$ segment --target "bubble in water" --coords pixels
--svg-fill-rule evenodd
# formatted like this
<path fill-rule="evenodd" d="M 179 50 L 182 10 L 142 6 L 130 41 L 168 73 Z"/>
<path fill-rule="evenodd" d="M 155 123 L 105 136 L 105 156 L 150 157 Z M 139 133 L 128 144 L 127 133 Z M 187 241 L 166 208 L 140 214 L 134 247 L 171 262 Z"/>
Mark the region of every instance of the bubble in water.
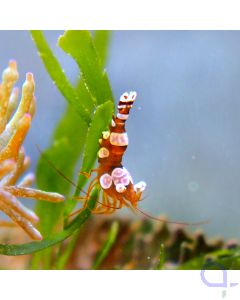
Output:
<path fill-rule="evenodd" d="M 199 183 L 195 181 L 190 181 L 188 184 L 188 189 L 190 192 L 194 192 L 193 193 L 198 191 L 199 187 Z"/>

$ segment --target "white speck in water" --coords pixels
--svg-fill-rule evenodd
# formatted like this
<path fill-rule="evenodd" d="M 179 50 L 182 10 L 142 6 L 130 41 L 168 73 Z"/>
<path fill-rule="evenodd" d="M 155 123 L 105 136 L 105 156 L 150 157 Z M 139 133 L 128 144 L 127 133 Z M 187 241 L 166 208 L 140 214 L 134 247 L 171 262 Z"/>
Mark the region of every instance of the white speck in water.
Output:
<path fill-rule="evenodd" d="M 147 260 L 150 260 L 152 258 L 149 256 L 148 255 Z"/>
<path fill-rule="evenodd" d="M 189 192 L 192 192 L 193 193 L 198 191 L 199 187 L 199 183 L 195 181 L 190 181 L 188 184 L 188 188 Z"/>
<path fill-rule="evenodd" d="M 191 156 L 192 160 L 195 160 L 196 158 L 196 156 L 194 154 Z"/>
<path fill-rule="evenodd" d="M 138 110 L 142 110 L 142 107 L 140 106 L 137 107 Z"/>

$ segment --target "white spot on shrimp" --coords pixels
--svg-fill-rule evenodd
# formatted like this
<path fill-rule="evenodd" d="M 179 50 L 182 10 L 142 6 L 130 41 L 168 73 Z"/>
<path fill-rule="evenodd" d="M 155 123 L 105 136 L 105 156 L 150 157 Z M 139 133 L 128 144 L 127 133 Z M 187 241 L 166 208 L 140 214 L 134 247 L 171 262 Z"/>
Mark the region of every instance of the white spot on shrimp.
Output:
<path fill-rule="evenodd" d="M 111 176 L 112 176 L 113 181 L 115 185 L 122 184 L 125 186 L 129 185 L 131 179 L 132 179 L 129 173 L 126 168 L 115 168 L 112 172 Z"/>
<path fill-rule="evenodd" d="M 115 168 L 112 172 L 111 176 L 114 178 L 118 178 L 122 177 L 125 173 L 123 169 L 124 168 Z"/>
<path fill-rule="evenodd" d="M 110 135 L 110 132 L 108 131 L 103 131 L 102 134 L 104 139 L 108 139 Z"/>
<path fill-rule="evenodd" d="M 103 174 L 100 178 L 100 184 L 103 189 L 107 189 L 111 187 L 112 183 L 112 177 L 107 173 Z"/>
<path fill-rule="evenodd" d="M 126 187 L 122 184 L 120 183 L 116 185 L 116 191 L 119 193 L 123 193 L 126 189 Z"/>
<path fill-rule="evenodd" d="M 144 191 L 146 187 L 146 183 L 143 181 L 142 181 L 138 182 L 138 183 L 134 185 L 134 189 L 136 193 L 140 193 Z"/>
<path fill-rule="evenodd" d="M 98 157 L 100 158 L 104 158 L 109 156 L 109 150 L 107 148 L 103 147 L 101 148 L 100 149 L 98 153 Z"/>
<path fill-rule="evenodd" d="M 128 144 L 128 136 L 126 132 L 124 133 L 118 133 L 112 132 L 110 136 L 110 142 L 112 145 L 119 146 L 127 146 Z"/>
<path fill-rule="evenodd" d="M 116 125 L 115 121 L 112 119 L 111 123 L 112 127 L 115 127 Z"/>

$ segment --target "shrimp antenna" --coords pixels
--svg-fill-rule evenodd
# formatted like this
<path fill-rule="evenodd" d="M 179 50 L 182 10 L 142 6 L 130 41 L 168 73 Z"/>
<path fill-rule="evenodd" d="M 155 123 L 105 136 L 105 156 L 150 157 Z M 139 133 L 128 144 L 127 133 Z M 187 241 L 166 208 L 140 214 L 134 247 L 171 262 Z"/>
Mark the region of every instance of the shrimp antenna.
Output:
<path fill-rule="evenodd" d="M 70 179 L 60 170 L 50 161 L 40 148 L 36 143 L 35 145 L 36 147 L 39 152 L 48 164 L 61 176 L 68 182 L 74 186 L 78 191 L 82 192 L 86 195 L 88 194 Z"/>
<path fill-rule="evenodd" d="M 136 210 L 146 217 L 151 219 L 154 220 L 165 223 L 181 225 L 188 226 L 197 226 L 209 223 L 209 220 L 199 222 L 191 223 L 185 222 L 169 221 L 152 216 L 145 212 L 140 209 L 141 208 L 135 207 L 134 209 Z"/>
<path fill-rule="evenodd" d="M 114 209 L 120 209 L 120 207 L 116 207 L 107 205 L 99 201 L 95 201 L 105 207 L 111 208 Z M 79 209 L 71 213 L 68 217 L 71 217 L 79 213 L 82 209 L 82 208 Z"/>
<path fill-rule="evenodd" d="M 188 226 L 198 226 L 200 225 L 209 223 L 209 220 L 198 222 L 190 223 L 187 222 L 169 221 L 152 216 L 145 212 L 140 209 L 141 208 L 135 207 L 134 209 L 138 211 L 140 213 L 149 218 L 160 222 L 174 224 Z M 139 202 L 144 200 L 149 196 L 147 195 L 142 198 L 141 198 Z"/>

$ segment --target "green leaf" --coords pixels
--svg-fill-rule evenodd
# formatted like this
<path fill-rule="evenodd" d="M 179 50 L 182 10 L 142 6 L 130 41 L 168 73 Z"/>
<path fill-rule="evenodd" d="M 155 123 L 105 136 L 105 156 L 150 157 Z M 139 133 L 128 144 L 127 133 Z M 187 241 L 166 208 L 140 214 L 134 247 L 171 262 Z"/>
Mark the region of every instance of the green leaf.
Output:
<path fill-rule="evenodd" d="M 13 256 L 30 254 L 47 248 L 55 245 L 63 241 L 77 231 L 87 221 L 91 214 L 91 212 L 94 208 L 97 200 L 99 196 L 99 192 L 98 188 L 94 188 L 90 196 L 87 207 L 68 225 L 66 229 L 39 242 L 33 242 L 25 244 L 11 245 L 0 245 L 0 255 L 6 255 Z"/>
<path fill-rule="evenodd" d="M 78 94 L 67 78 L 58 61 L 52 52 L 42 32 L 38 30 L 35 30 L 30 32 L 37 48 L 40 56 L 48 72 L 54 83 L 65 98 L 76 110 L 84 120 L 88 123 L 90 122 L 90 115 L 92 110 L 92 105 L 91 101 L 83 101 L 80 99 Z M 75 44 L 76 50 L 78 45 Z"/>
<path fill-rule="evenodd" d="M 240 247 L 235 247 L 237 248 L 229 249 L 223 249 L 212 252 L 205 255 L 200 255 L 199 257 L 192 259 L 181 265 L 180 265 L 178 269 L 183 270 L 199 270 L 205 267 L 210 270 L 215 270 L 219 269 L 219 266 L 223 266 L 225 269 L 232 270 L 239 270 L 240 268 Z"/>
<path fill-rule="evenodd" d="M 93 99 L 86 86 L 86 85 L 82 79 L 81 77 L 75 89 L 77 94 L 79 98 L 82 103 L 86 103 L 88 105 L 88 109 L 91 113 L 91 115 L 95 108 L 95 104 Z M 91 120 L 87 123 L 90 124 Z"/>
<path fill-rule="evenodd" d="M 162 270 L 164 266 L 165 260 L 165 248 L 163 243 L 162 245 L 161 243 L 160 248 L 159 262 L 156 269 L 158 270 Z"/>
<path fill-rule="evenodd" d="M 110 31 L 102 30 L 97 30 L 94 35 L 93 40 L 99 59 L 99 63 L 101 68 L 103 69 L 106 63 L 108 52 L 108 48 L 110 37 Z M 92 104 L 92 108 L 91 106 L 90 111 L 94 111 L 94 104 L 91 98 L 91 96 L 85 85 L 85 84 L 81 77 L 78 81 L 76 88 L 76 91 L 80 100 L 84 99 L 84 103 L 87 102 L 89 106 Z M 106 76 L 105 73 L 104 71 L 103 76 Z M 108 78 L 104 79 L 108 81 Z"/>
<path fill-rule="evenodd" d="M 71 107 L 68 107 L 64 117 L 61 120 L 57 126 L 53 139 L 52 145 L 47 149 L 41 157 L 38 164 L 36 173 L 37 177 L 37 185 L 41 190 L 54 191 L 66 195 L 68 195 L 71 189 L 72 185 L 56 172 L 49 163 L 49 161 L 58 169 L 62 171 L 67 178 L 72 179 L 73 177 L 75 166 L 78 160 L 84 145 L 87 131 L 87 125 L 76 113 Z M 53 231 L 55 225 L 60 218 L 62 213 L 64 204 L 58 204 L 43 202 L 39 202 L 37 206 L 37 212 L 41 220 L 39 229 L 45 237 L 46 236 Z"/>
<path fill-rule="evenodd" d="M 81 172 L 88 173 L 93 169 L 94 164 L 96 160 L 97 154 L 99 147 L 99 139 L 102 135 L 102 132 L 108 128 L 112 116 L 113 110 L 113 102 L 109 101 L 99 106 L 98 106 L 93 116 L 92 122 L 88 130 L 85 147 L 83 154 L 83 160 L 82 165 Z M 79 195 L 79 190 L 82 190 L 88 180 L 87 176 L 80 174 L 78 180 L 78 184 L 77 182 L 78 189 L 76 189 L 75 196 Z M 72 210 L 76 204 L 76 200 L 72 199 L 66 205 L 65 214 L 68 215 Z"/>
<path fill-rule="evenodd" d="M 119 228 L 119 223 L 116 221 L 112 223 L 108 236 L 101 249 L 97 254 L 94 262 L 93 267 L 94 270 L 98 269 L 101 264 L 103 261 L 107 256 L 115 242 L 118 234 Z"/>
<path fill-rule="evenodd" d="M 66 196 L 71 192 L 72 185 L 61 176 L 56 171 L 50 164 L 53 164 L 55 168 L 62 171 L 63 175 L 72 180 L 76 164 L 84 145 L 87 131 L 87 125 L 69 105 L 64 116 L 60 121 L 56 128 L 53 138 L 52 145 L 43 153 L 38 163 L 36 172 L 37 178 L 37 185 L 41 190 L 57 191 Z M 39 229 L 43 236 L 46 237 L 53 233 L 56 226 L 57 225 L 63 226 L 63 212 L 65 203 L 57 204 L 45 202 L 38 202 L 36 209 L 37 213 L 40 218 Z M 51 266 L 51 249 L 48 249 L 43 252 L 39 252 L 34 256 L 33 261 L 36 265 L 42 261 L 46 270 Z"/>
<path fill-rule="evenodd" d="M 110 37 L 110 31 L 104 30 L 96 30 L 94 33 L 94 44 L 97 51 L 99 57 L 100 63 L 101 68 L 104 68 L 108 54 L 108 48 Z"/>
<path fill-rule="evenodd" d="M 60 176 L 57 175 L 55 171 L 44 158 L 47 156 L 47 159 L 67 177 L 72 181 L 74 168 L 79 157 L 86 137 L 87 128 L 83 121 L 78 117 L 73 108 L 76 109 L 75 104 L 71 107 L 68 107 L 63 118 L 57 126 L 53 139 L 53 143 L 44 154 L 46 156 L 40 158 L 37 171 L 37 181 L 39 188 L 47 190 L 54 190 L 65 195 L 69 194 L 70 184 Z M 74 90 L 68 81 L 59 64 L 48 45 L 41 31 L 33 31 L 32 35 L 37 46 L 40 54 L 51 77 L 56 82 L 57 86 L 66 98 L 69 97 L 73 97 Z M 57 205 L 50 203 L 39 203 L 37 210 L 41 219 L 40 229 L 44 235 L 45 235 L 52 231 L 54 226 L 61 215 L 63 205 Z M 89 111 L 92 111 L 94 107 L 92 99 L 82 79 L 76 92 L 81 102 L 88 104 Z M 97 47 L 101 53 L 100 52 L 101 61 L 104 62 L 106 57 L 103 57 L 106 53 L 108 38 L 107 32 L 99 31 L 97 35 Z M 77 50 L 79 45 L 75 42 L 74 46 Z"/>
<path fill-rule="evenodd" d="M 95 108 L 95 104 L 103 103 L 108 100 L 112 100 L 111 89 L 106 72 L 102 70 L 107 54 L 107 46 L 109 33 L 105 31 L 100 31 L 95 34 L 96 45 L 95 46 L 89 32 L 79 31 L 73 34 L 70 33 L 70 38 L 63 38 L 65 45 L 70 46 L 70 52 L 66 51 L 76 60 L 80 68 L 81 79 L 75 88 L 71 85 L 58 62 L 47 43 L 41 31 L 32 31 L 32 36 L 45 66 L 50 76 L 58 88 L 70 105 L 55 131 L 52 144 L 44 153 L 39 162 L 37 172 L 37 183 L 40 188 L 46 190 L 53 190 L 68 196 L 71 189 L 71 184 L 64 179 L 63 176 L 58 176 L 55 168 L 61 171 L 64 176 L 72 180 L 75 167 L 85 142 L 87 131 L 87 125 L 91 125 L 92 131 L 102 126 L 106 127 L 104 121 L 100 121 L 97 125 L 91 124 L 92 119 L 92 114 Z M 53 232 L 57 224 L 61 222 L 64 204 L 57 205 L 50 203 L 39 203 L 37 207 L 37 212 L 41 220 L 39 228 L 45 238 Z M 98 148 L 97 139 L 95 142 L 86 142 L 89 146 L 85 148 L 90 154 L 90 161 L 86 163 L 87 158 L 83 159 L 88 166 L 93 166 L 96 158 Z M 48 248 L 45 252 L 37 254 L 38 258 L 34 257 L 34 261 L 43 261 L 47 269 L 50 265 L 51 252 Z M 110 105 L 105 108 L 98 108 L 93 116 L 93 121 L 98 110 L 103 113 L 102 118 L 107 118 L 108 123 L 111 117 L 108 113 L 104 113 Z M 68 199 L 65 204 L 69 213 L 77 201 Z M 84 176 L 83 182 L 80 182 L 80 189 L 84 186 L 87 180 Z M 88 139 L 94 137 L 94 135 L 88 133 Z M 54 169 L 49 165 L 53 163 Z M 75 195 L 79 193 L 76 188 Z M 81 118 L 77 116 L 76 111 Z M 96 80 L 100 82 L 93 82 Z"/>
<path fill-rule="evenodd" d="M 59 270 L 63 270 L 65 267 L 74 249 L 79 237 L 79 231 L 78 231 L 75 233 L 70 237 L 69 238 L 68 244 L 67 244 L 65 249 L 63 250 L 65 251 L 61 251 L 61 248 L 60 250 L 57 258 L 56 265 L 56 269 Z"/>
<path fill-rule="evenodd" d="M 63 36 L 60 37 L 58 43 L 61 48 L 75 59 L 81 71 L 81 75 L 84 81 L 92 96 L 95 100 L 98 105 L 110 100 L 113 101 L 113 98 L 111 89 L 106 73 L 102 71 L 102 64 L 101 60 L 98 55 L 93 42 L 90 32 L 82 30 L 70 30 L 65 32 Z"/>

